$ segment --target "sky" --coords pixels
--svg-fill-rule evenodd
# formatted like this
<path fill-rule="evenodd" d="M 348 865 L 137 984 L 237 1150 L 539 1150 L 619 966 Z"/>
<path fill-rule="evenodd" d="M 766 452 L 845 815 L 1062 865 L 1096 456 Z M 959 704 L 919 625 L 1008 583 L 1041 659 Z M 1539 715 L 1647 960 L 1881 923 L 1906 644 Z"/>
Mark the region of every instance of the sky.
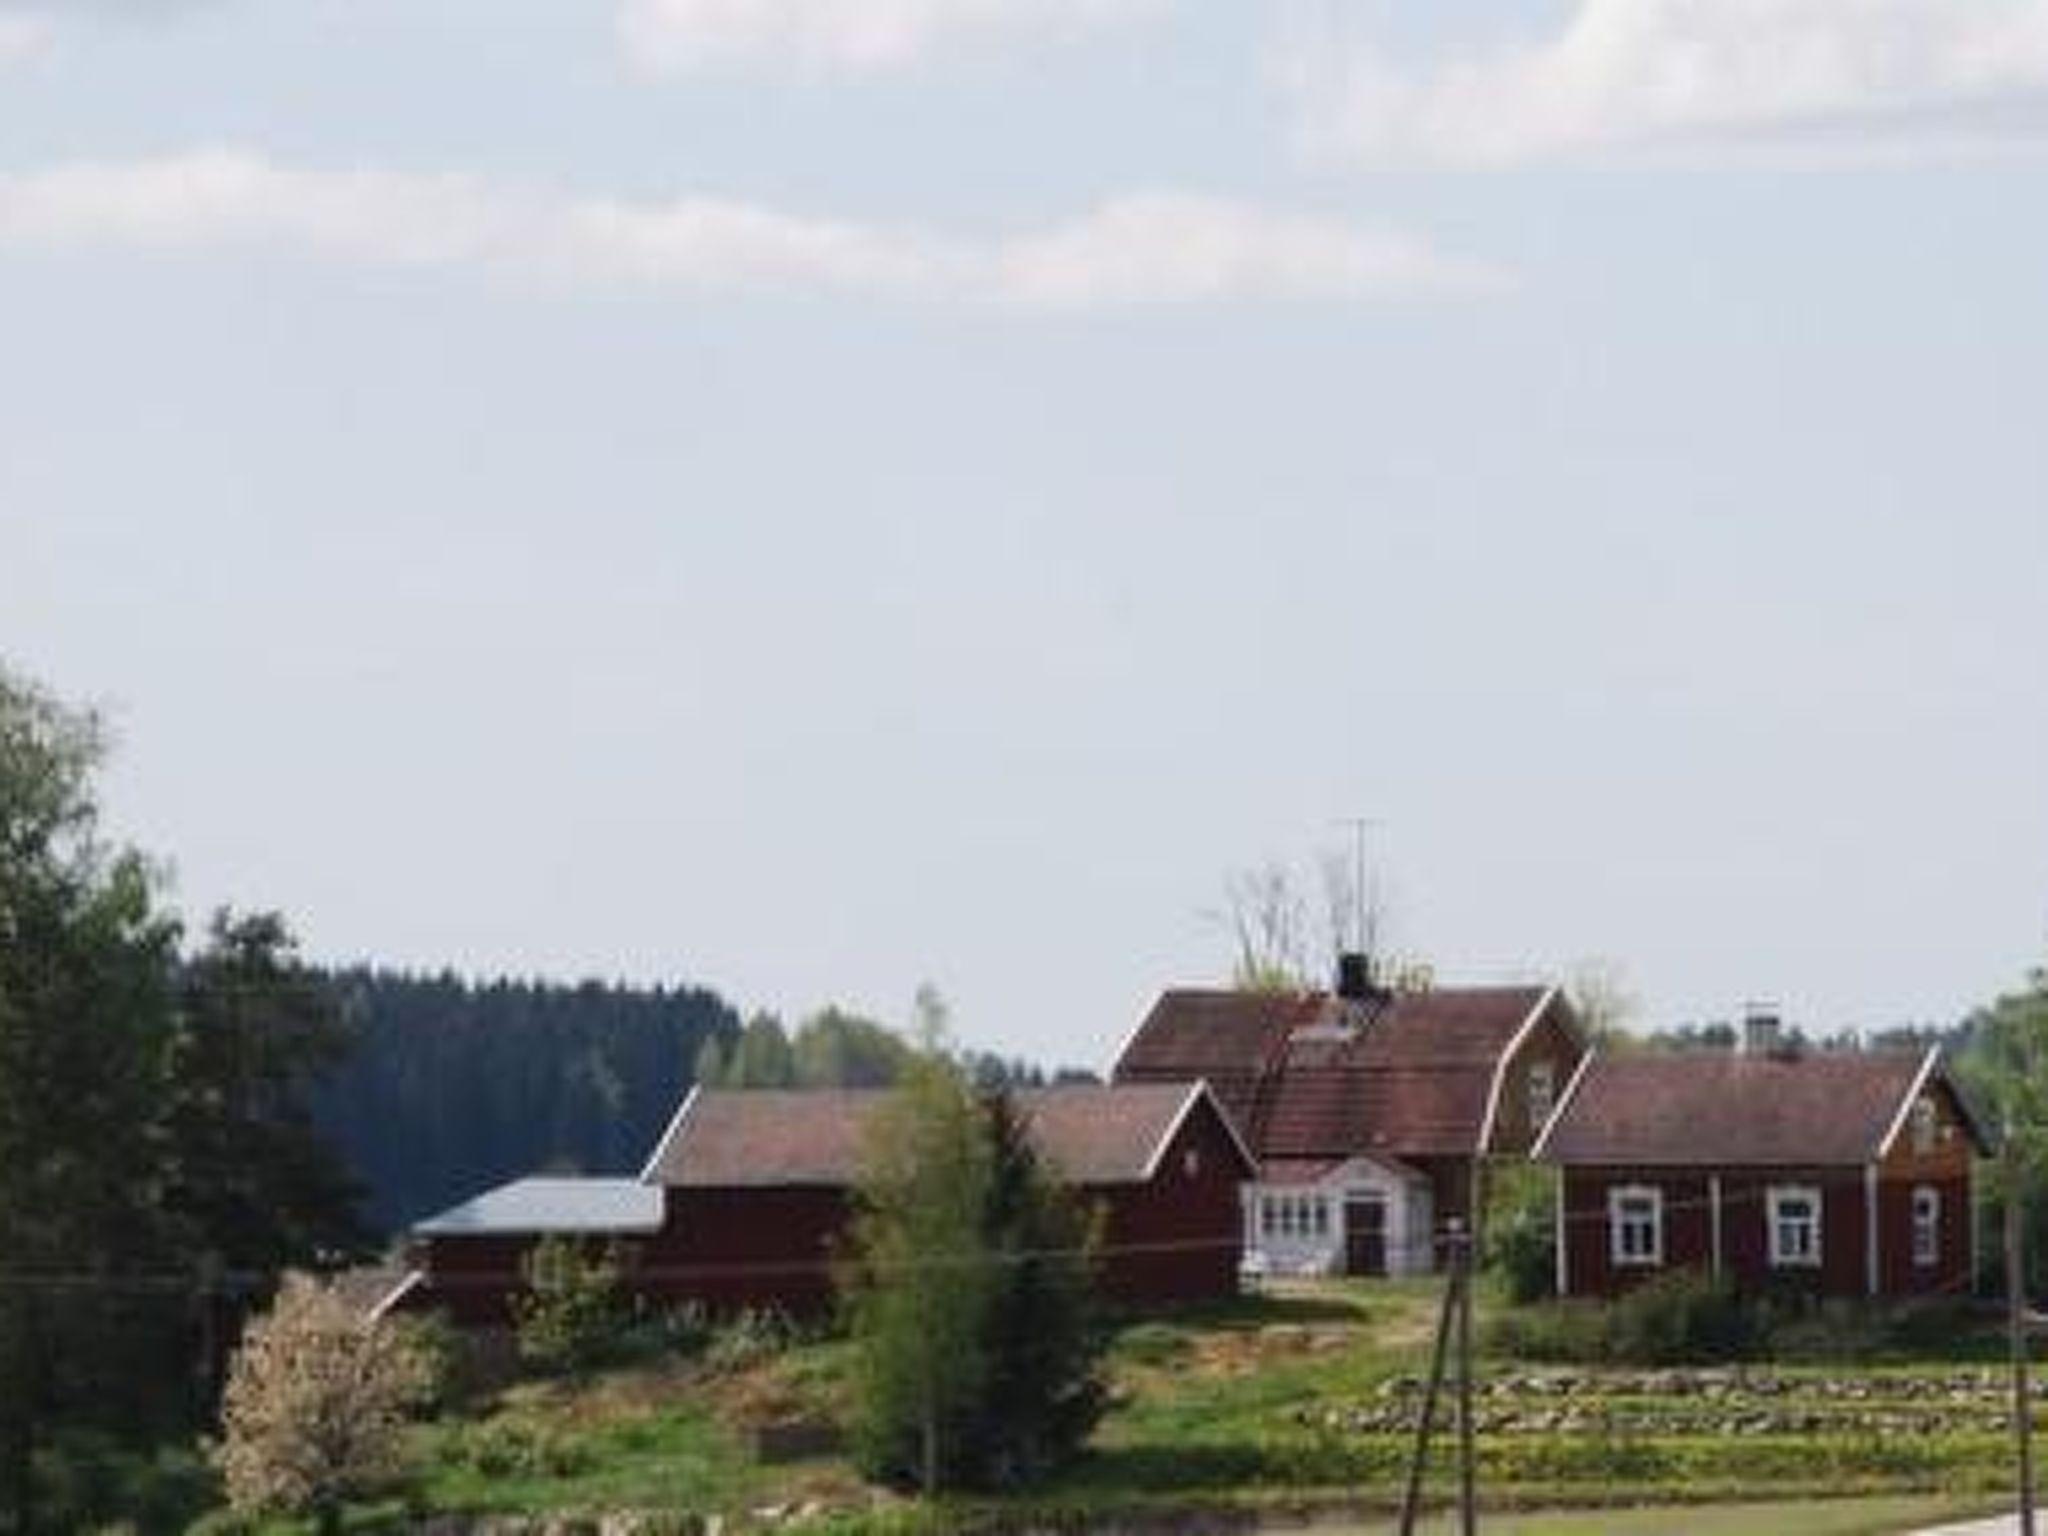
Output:
<path fill-rule="evenodd" d="M 168 862 L 181 906 L 280 908 L 314 957 L 471 972 L 699 983 L 793 1017 L 832 1000 L 900 1021 L 921 982 L 938 986 L 970 1044 L 1103 1066 L 1159 988 L 1226 977 L 1225 881 L 1273 859 L 1306 871 L 1365 817 L 1392 949 L 1455 984 L 1612 970 L 1651 1026 L 1727 1017 L 1766 999 L 1812 1030 L 1952 1019 L 2021 980 L 2048 931 L 2048 0 L 1262 0 L 0 0 L 0 659 L 112 721 L 108 823 Z"/>

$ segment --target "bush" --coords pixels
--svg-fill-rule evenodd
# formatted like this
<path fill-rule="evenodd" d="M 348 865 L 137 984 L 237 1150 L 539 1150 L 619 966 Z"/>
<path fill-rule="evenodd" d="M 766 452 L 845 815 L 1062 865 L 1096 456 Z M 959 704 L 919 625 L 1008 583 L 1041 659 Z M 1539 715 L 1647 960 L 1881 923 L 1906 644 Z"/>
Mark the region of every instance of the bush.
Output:
<path fill-rule="evenodd" d="M 1556 1176 L 1547 1169 L 1529 1165 L 1503 1165 L 1489 1171 L 1481 1266 L 1499 1281 L 1509 1302 L 1520 1305 L 1554 1295 L 1556 1275 Z"/>
<path fill-rule="evenodd" d="M 800 1332 L 782 1312 L 772 1309 L 745 1309 L 711 1331 L 703 1352 L 707 1365 L 722 1371 L 740 1370 L 783 1353 L 800 1338 Z"/>
<path fill-rule="evenodd" d="M 1678 1269 L 1656 1277 L 1625 1294 L 1610 1307 L 1607 1320 L 1608 1356 L 1619 1363 L 1649 1365 L 1692 1363 L 1737 1358 L 1753 1344 L 1755 1331 L 1751 1314 L 1726 1280 L 1713 1280 L 1692 1269 Z"/>
<path fill-rule="evenodd" d="M 1739 1358 L 1754 1351 L 1764 1333 L 1764 1314 L 1743 1301 L 1726 1281 L 1712 1281 L 1696 1270 L 1682 1269 L 1660 1275 L 1611 1302 L 1576 1300 L 1526 1306 L 1500 1313 L 1488 1326 L 1484 1340 L 1489 1351 L 1504 1356 L 1552 1363 L 1650 1365 L 1701 1363 Z"/>
<path fill-rule="evenodd" d="M 223 1439 L 215 1454 L 232 1507 L 241 1514 L 311 1514 L 327 1529 L 337 1529 L 342 1501 L 383 1484 L 395 1474 L 403 1419 L 430 1387 L 427 1364 L 409 1331 L 372 1321 L 331 1289 L 303 1275 L 289 1275 L 269 1312 L 251 1322 L 232 1360 L 222 1411 Z"/>
<path fill-rule="evenodd" d="M 1608 1307 L 1601 1302 L 1577 1300 L 1525 1306 L 1497 1314 L 1488 1324 L 1482 1340 L 1488 1352 L 1508 1358 L 1557 1364 L 1596 1364 L 1608 1359 Z"/>
<path fill-rule="evenodd" d="M 551 1234 L 535 1245 L 522 1264 L 528 1289 L 512 1302 L 521 1361 L 543 1373 L 579 1375 L 611 1357 L 622 1347 L 632 1322 L 621 1293 L 618 1256 L 611 1246 L 598 1251 L 573 1239 Z"/>

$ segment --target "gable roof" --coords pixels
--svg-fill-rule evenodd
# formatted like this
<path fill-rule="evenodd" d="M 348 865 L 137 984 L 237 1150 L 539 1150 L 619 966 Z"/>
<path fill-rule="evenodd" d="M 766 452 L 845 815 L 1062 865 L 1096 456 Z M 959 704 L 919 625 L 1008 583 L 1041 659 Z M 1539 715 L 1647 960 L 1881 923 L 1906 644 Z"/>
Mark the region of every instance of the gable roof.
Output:
<path fill-rule="evenodd" d="M 1175 989 L 1161 995 L 1115 1066 L 1119 1083 L 1204 1076 L 1263 1158 L 1339 1157 L 1365 1151 L 1412 1155 L 1470 1154 L 1485 1133 L 1508 1049 L 1557 1001 L 1554 989 L 1532 986 L 1448 988 L 1396 996 L 1364 1007 L 1324 994 Z"/>
<path fill-rule="evenodd" d="M 1591 1055 L 1531 1155 L 1546 1162 L 1609 1165 L 1846 1165 L 1867 1163 L 1881 1156 L 1904 1112 L 1925 1082 L 1939 1078 L 1954 1093 L 1966 1130 L 1981 1151 L 1989 1147 L 1983 1132 L 1941 1065 L 1938 1052 L 1808 1052 L 1793 1056 L 1699 1051 L 1675 1054 Z"/>
<path fill-rule="evenodd" d="M 659 1229 L 663 1216 L 660 1192 L 634 1179 L 537 1176 L 510 1181 L 414 1225 L 411 1231 L 420 1236 L 522 1235 L 552 1233 L 650 1232 Z"/>
<path fill-rule="evenodd" d="M 890 1094 L 882 1089 L 695 1090 L 690 1093 L 641 1174 L 648 1184 L 695 1188 L 802 1186 L 850 1187 L 859 1177 L 869 1119 Z M 1145 1183 L 1191 1113 L 1214 1112 L 1249 1177 L 1256 1165 L 1203 1083 L 1130 1085 L 1065 1085 L 1013 1093 L 1039 1151 L 1066 1179 L 1081 1185 Z"/>

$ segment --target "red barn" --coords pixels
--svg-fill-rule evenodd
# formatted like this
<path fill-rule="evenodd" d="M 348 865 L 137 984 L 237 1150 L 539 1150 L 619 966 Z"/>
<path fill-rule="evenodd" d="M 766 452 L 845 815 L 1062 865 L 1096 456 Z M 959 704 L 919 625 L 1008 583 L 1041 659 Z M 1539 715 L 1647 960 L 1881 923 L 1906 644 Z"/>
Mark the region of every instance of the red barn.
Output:
<path fill-rule="evenodd" d="M 1611 1295 L 1656 1274 L 1687 1267 L 1732 1279 L 1743 1288 L 1788 1287 L 1829 1295 L 1907 1296 L 1964 1293 L 1973 1272 L 1972 1177 L 1975 1157 L 1988 1151 L 1988 1140 L 1937 1052 L 1791 1052 L 1776 1047 L 1774 1021 L 1754 1019 L 1744 1050 L 1647 1055 L 1589 1054 L 1533 1153 L 1559 1170 L 1559 1294 Z"/>
<path fill-rule="evenodd" d="M 616 1245 L 632 1292 L 661 1304 L 696 1301 L 720 1312 L 759 1307 L 815 1315 L 833 1299 L 833 1255 L 847 1228 L 867 1124 L 886 1090 L 691 1090 L 637 1180 L 521 1180 L 415 1227 L 419 1268 L 398 1304 L 412 1310 L 443 1308 L 459 1323 L 489 1325 L 506 1322 L 524 1255 L 541 1236 L 560 1232 Z M 1108 1295 L 1132 1306 L 1187 1301 L 1233 1294 L 1242 1258 L 1239 1186 L 1253 1175 L 1253 1161 L 1204 1084 L 1065 1086 L 1014 1094 L 1039 1153 L 1102 1212 L 1101 1286 Z"/>

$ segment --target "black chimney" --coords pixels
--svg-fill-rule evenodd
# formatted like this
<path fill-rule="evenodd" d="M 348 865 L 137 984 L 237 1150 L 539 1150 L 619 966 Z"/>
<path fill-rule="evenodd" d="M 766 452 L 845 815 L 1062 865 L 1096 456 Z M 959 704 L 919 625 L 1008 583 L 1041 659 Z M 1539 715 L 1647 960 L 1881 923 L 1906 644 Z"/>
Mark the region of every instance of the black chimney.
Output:
<path fill-rule="evenodd" d="M 1338 954 L 1336 988 L 1339 999 L 1356 1002 L 1367 1002 L 1375 1000 L 1378 994 L 1375 985 L 1371 955 L 1358 951 L 1345 951 Z"/>

